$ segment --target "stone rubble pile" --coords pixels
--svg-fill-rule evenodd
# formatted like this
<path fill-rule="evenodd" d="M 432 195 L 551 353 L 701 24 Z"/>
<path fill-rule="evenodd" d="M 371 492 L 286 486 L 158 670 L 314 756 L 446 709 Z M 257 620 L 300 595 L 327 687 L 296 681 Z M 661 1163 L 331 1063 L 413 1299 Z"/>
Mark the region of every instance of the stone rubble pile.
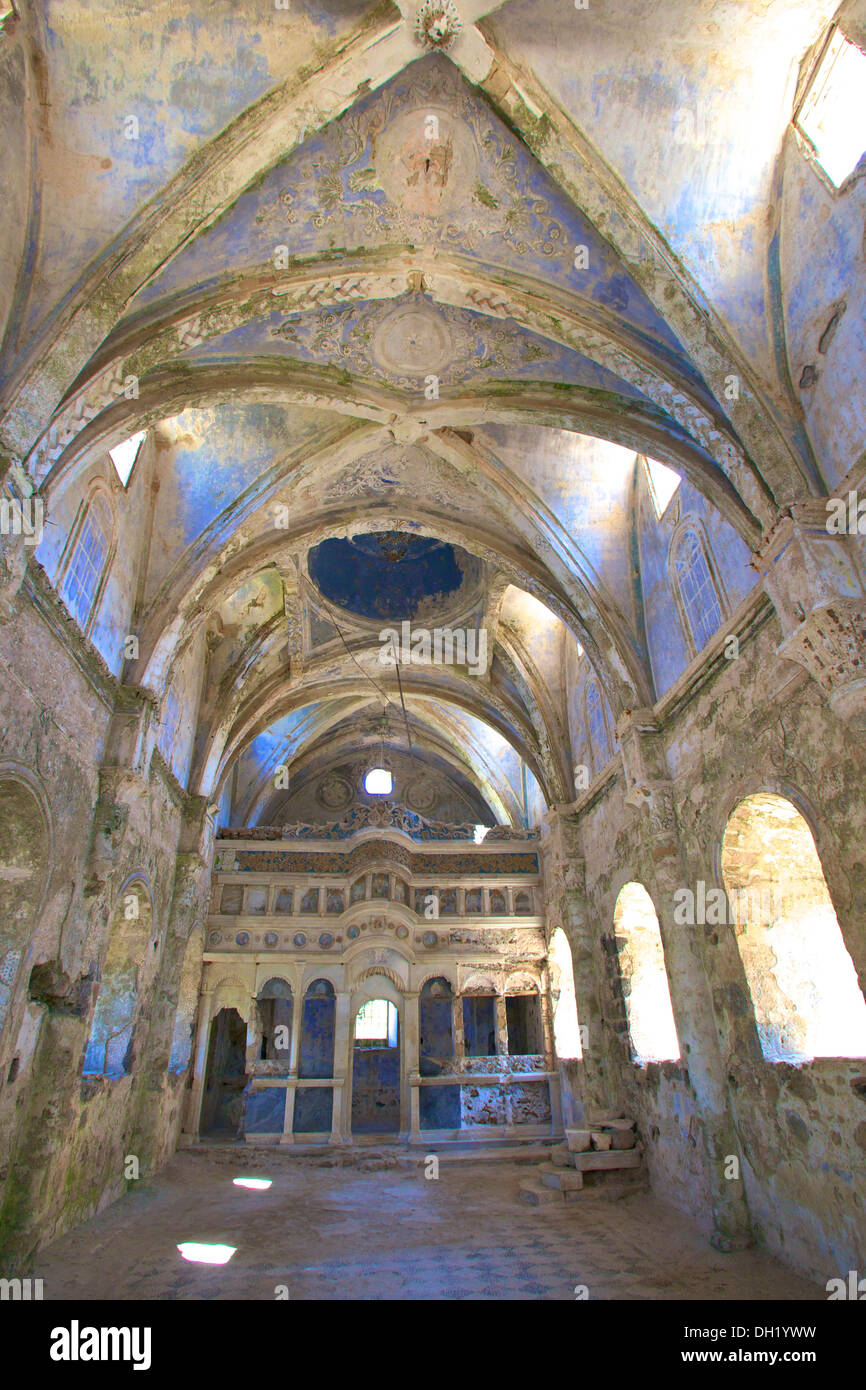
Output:
<path fill-rule="evenodd" d="M 542 1162 L 536 1171 L 538 1176 L 520 1181 L 519 1199 L 528 1205 L 539 1206 L 578 1202 L 590 1198 L 618 1198 L 646 1187 L 646 1176 L 635 1122 L 632 1118 L 606 1115 L 586 1129 L 565 1129 L 565 1142 L 549 1149 L 549 1160 Z"/>

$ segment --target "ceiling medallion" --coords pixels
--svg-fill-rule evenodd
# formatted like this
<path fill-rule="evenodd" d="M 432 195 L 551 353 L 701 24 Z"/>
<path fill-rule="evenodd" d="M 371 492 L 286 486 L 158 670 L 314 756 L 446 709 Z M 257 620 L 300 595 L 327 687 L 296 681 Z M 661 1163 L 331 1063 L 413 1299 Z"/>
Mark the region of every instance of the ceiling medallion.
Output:
<path fill-rule="evenodd" d="M 390 376 L 426 377 L 428 373 L 439 373 L 459 354 L 462 344 L 451 331 L 445 317 L 425 301 L 402 304 L 379 321 L 374 330 L 371 345 L 372 361 Z"/>
<path fill-rule="evenodd" d="M 415 31 L 416 39 L 427 47 L 442 51 L 448 50 L 463 26 L 453 0 L 425 0 L 418 12 Z"/>
<path fill-rule="evenodd" d="M 391 530 L 378 533 L 377 538 L 381 553 L 385 560 L 391 563 L 397 563 L 404 558 L 409 548 L 410 537 L 403 532 Z"/>
<path fill-rule="evenodd" d="M 329 773 L 323 779 L 316 790 L 316 799 L 324 806 L 330 810 L 336 810 L 344 808 L 354 799 L 354 790 L 351 783 L 345 778 L 333 773 Z"/>

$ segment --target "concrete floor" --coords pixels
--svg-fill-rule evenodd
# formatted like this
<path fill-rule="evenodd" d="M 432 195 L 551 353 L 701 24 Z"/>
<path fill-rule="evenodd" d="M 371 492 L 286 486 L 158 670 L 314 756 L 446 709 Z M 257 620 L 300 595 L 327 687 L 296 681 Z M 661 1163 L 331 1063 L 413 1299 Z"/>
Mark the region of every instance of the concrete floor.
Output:
<path fill-rule="evenodd" d="M 284 1152 L 226 1148 L 180 1152 L 155 1180 L 124 1196 L 105 1212 L 53 1243 L 39 1256 L 34 1273 L 44 1279 L 45 1299 L 91 1300 L 275 1299 L 277 1286 L 286 1286 L 290 1300 L 409 1299 L 574 1300 L 576 1286 L 585 1285 L 590 1299 L 824 1299 L 825 1292 L 756 1251 L 719 1255 L 676 1210 L 645 1193 L 572 1207 L 529 1208 L 518 1203 L 518 1185 L 533 1169 L 512 1161 L 441 1161 L 439 1180 L 425 1179 L 422 1160 L 354 1154 L 348 1167 L 322 1165 L 322 1159 L 339 1164 L 339 1154 L 307 1159 Z M 185 1241 L 224 1243 L 238 1248 L 227 1265 L 209 1266 L 186 1262 L 175 1247 Z M 265 1192 L 234 1187 L 234 1176 L 271 1177 L 274 1184 Z"/>

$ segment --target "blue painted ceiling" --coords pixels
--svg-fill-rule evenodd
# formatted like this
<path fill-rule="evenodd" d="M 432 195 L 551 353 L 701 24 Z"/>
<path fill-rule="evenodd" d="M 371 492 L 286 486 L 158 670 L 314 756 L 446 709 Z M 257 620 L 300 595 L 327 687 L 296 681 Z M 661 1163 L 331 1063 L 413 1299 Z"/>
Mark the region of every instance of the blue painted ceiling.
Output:
<path fill-rule="evenodd" d="M 309 574 L 323 595 L 334 604 L 356 615 L 373 620 L 412 620 L 422 603 L 433 604 L 456 595 L 467 578 L 471 582 L 478 569 L 478 562 L 459 548 L 432 538 L 413 536 L 403 531 L 360 535 L 350 539 L 330 539 L 313 548 L 308 555 Z"/>

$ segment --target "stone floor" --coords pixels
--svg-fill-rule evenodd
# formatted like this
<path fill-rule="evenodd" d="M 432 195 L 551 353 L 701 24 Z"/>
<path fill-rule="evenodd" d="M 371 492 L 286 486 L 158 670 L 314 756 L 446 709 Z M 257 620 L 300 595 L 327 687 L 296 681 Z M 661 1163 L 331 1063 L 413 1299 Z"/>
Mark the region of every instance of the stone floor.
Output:
<path fill-rule="evenodd" d="M 442 1161 L 438 1179 L 426 1179 L 421 1160 L 356 1154 L 345 1167 L 339 1155 L 307 1160 L 284 1152 L 222 1149 L 180 1152 L 158 1177 L 41 1252 L 33 1273 L 44 1279 L 45 1298 L 83 1300 L 274 1299 L 282 1285 L 291 1300 L 406 1299 L 573 1300 L 580 1285 L 591 1299 L 820 1299 L 825 1292 L 754 1250 L 721 1256 L 676 1210 L 645 1193 L 579 1207 L 529 1208 L 518 1203 L 518 1182 L 532 1170 L 513 1161 Z M 185 1241 L 224 1243 L 238 1248 L 227 1265 L 209 1266 L 185 1262 L 176 1246 Z M 272 1185 L 266 1192 L 233 1186 L 234 1176 L 271 1177 Z"/>

